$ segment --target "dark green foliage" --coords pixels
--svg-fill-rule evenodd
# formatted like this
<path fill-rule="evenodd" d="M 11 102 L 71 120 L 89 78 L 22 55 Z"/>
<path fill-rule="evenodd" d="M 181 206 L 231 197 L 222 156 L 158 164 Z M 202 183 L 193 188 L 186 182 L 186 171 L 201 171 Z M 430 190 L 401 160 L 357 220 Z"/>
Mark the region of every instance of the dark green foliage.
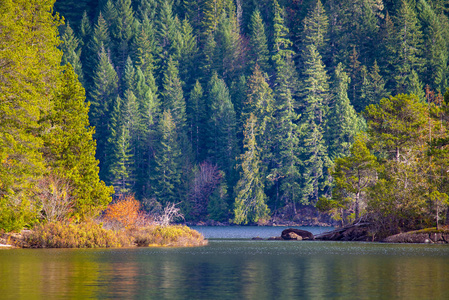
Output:
<path fill-rule="evenodd" d="M 188 220 L 225 219 L 230 218 L 244 223 L 266 218 L 263 202 L 274 212 L 293 217 L 300 206 L 331 199 L 332 179 L 328 172 L 335 159 L 349 154 L 355 134 L 366 126 L 364 119 L 356 114 L 372 104 L 381 107 L 385 97 L 404 92 L 416 94 L 420 101 L 436 102 L 434 95 L 446 88 L 448 75 L 449 23 L 445 1 L 315 0 L 293 1 L 255 0 L 115 0 L 87 1 L 59 0 L 55 9 L 66 15 L 71 24 L 60 28 L 62 35 L 63 64 L 70 62 L 82 81 L 91 104 L 90 123 L 95 126 L 96 156 L 100 161 L 101 179 L 113 183 L 117 193 L 133 192 L 139 200 L 155 198 L 161 201 L 185 202 L 180 204 Z M 224 174 L 199 207 L 190 197 L 197 175 L 196 171 L 204 162 L 213 165 Z M 391 167 L 397 179 L 382 178 L 386 183 L 378 185 L 380 195 L 387 195 L 386 190 L 395 187 L 400 174 L 419 173 L 416 166 L 406 170 Z M 384 160 L 389 147 L 374 148 L 383 140 L 373 133 L 366 146 Z M 239 209 L 249 199 L 257 199 L 257 210 L 245 212 Z M 30 117 L 33 123 L 24 130 L 29 133 L 46 124 Z M 391 113 L 386 124 L 379 115 L 374 123 L 381 122 L 386 129 L 396 124 Z M 252 113 L 254 136 L 243 131 Z M 427 203 L 436 203 L 445 197 L 429 192 Z M 243 169 L 243 164 L 257 166 L 257 172 Z M 251 196 L 240 194 L 245 188 L 250 186 Z M 23 173 L 28 174 L 31 164 L 24 164 Z M 409 110 L 417 116 L 422 107 Z M 345 208 L 348 218 L 352 209 L 350 205 Z M 236 167 L 239 163 L 242 167 L 240 178 Z M 258 153 L 256 158 L 248 157 L 249 153 Z M 0 70 L 7 70 L 0 59 Z M 41 161 L 38 155 L 29 161 Z M 12 144 L 6 136 L 4 145 Z M 364 115 L 373 123 L 372 115 Z M 253 138 L 255 146 L 249 147 Z M 445 193 L 441 188 L 434 191 Z M 239 153 L 244 153 L 239 162 Z"/>

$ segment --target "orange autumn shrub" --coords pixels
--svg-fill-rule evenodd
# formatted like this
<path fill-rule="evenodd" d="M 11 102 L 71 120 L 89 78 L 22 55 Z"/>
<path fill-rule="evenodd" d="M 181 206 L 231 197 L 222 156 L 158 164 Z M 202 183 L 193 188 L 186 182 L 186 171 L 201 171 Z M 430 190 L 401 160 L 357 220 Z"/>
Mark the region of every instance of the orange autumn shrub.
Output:
<path fill-rule="evenodd" d="M 139 216 L 140 208 L 140 202 L 135 199 L 133 195 L 127 195 L 125 196 L 120 196 L 118 200 L 114 203 L 109 205 L 105 212 L 104 219 L 107 221 L 114 223 L 119 223 L 123 226 L 127 228 L 134 226 L 138 220 Z"/>

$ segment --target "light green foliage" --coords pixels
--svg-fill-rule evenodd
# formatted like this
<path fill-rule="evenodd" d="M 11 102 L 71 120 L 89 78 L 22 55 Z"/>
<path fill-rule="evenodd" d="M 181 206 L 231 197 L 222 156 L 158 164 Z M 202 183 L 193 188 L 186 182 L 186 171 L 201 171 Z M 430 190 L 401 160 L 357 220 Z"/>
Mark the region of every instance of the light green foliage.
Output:
<path fill-rule="evenodd" d="M 81 53 L 80 43 L 79 39 L 75 37 L 73 30 L 68 23 L 65 27 L 64 33 L 61 37 L 62 42 L 60 46 L 61 50 L 63 53 L 61 65 L 65 65 L 70 62 L 75 72 L 78 76 L 79 81 L 83 82 L 83 76 L 82 67 L 80 59 Z"/>
<path fill-rule="evenodd" d="M 369 187 L 375 184 L 377 177 L 377 172 L 379 165 L 375 156 L 371 154 L 366 145 L 366 136 L 359 135 L 352 146 L 348 156 L 336 159 L 333 168 L 329 171 L 334 180 L 334 186 L 332 197 L 332 201 L 336 201 L 334 207 L 342 208 L 343 212 L 333 212 L 340 215 L 340 218 L 345 221 L 345 216 L 349 214 L 343 210 L 349 210 L 354 211 L 356 221 L 360 217 L 360 213 L 366 205 L 366 192 Z"/>
<path fill-rule="evenodd" d="M 236 123 L 236 117 L 233 105 L 230 98 L 229 91 L 224 81 L 214 76 L 210 84 L 209 99 L 210 107 L 209 111 L 210 117 L 208 120 L 208 139 L 207 141 L 208 155 L 212 162 L 218 165 L 219 169 L 225 172 L 228 179 L 233 178 L 234 169 L 237 146 L 235 125 Z"/>
<path fill-rule="evenodd" d="M 45 163 L 40 150 L 43 144 L 41 134 L 47 126 L 40 121 L 46 117 L 52 105 L 53 90 L 57 88 L 60 62 L 62 54 L 57 47 L 60 43 L 57 37 L 57 27 L 60 23 L 58 16 L 51 14 L 53 2 L 49 1 L 42 3 L 38 1 L 14 1 L 6 0 L 0 2 L 0 82 L 0 204 L 1 208 L 0 227 L 7 230 L 14 230 L 21 229 L 35 221 L 39 207 L 36 197 L 35 182 L 41 177 L 44 170 Z"/>
<path fill-rule="evenodd" d="M 277 69 L 278 69 L 286 57 L 294 55 L 294 52 L 290 48 L 292 44 L 291 40 L 288 38 L 289 30 L 285 25 L 284 15 L 284 11 L 279 4 L 277 0 L 274 0 L 274 30 L 273 43 L 274 41 L 272 60 Z"/>
<path fill-rule="evenodd" d="M 245 125 L 244 140 L 244 152 L 240 158 L 241 163 L 239 165 L 241 169 L 240 178 L 235 188 L 236 197 L 235 202 L 233 223 L 238 224 L 246 224 L 249 222 L 256 222 L 265 220 L 268 216 L 269 212 L 266 202 L 267 198 L 264 192 L 264 186 L 261 173 L 260 172 L 260 159 L 258 146 L 256 141 L 257 121 L 256 117 L 251 113 Z"/>
<path fill-rule="evenodd" d="M 105 186 L 104 182 L 100 181 L 98 174 L 99 170 L 95 154 L 96 143 L 92 138 L 94 132 L 93 128 L 89 127 L 88 116 L 89 107 L 85 102 L 84 90 L 78 80 L 70 65 L 63 70 L 61 85 L 56 92 L 52 110 L 48 116 L 50 126 L 44 134 L 44 156 L 49 172 L 68 180 L 74 201 L 71 215 L 80 220 L 98 215 L 111 200 L 110 196 L 113 191 L 110 187 Z"/>
<path fill-rule="evenodd" d="M 170 110 L 165 110 L 159 124 L 159 143 L 155 157 L 155 171 L 152 176 L 153 186 L 153 192 L 159 202 L 164 204 L 169 203 L 177 203 L 180 199 L 179 189 L 181 181 L 181 172 L 180 165 L 181 151 L 178 140 L 176 124 Z"/>
<path fill-rule="evenodd" d="M 327 138 L 329 157 L 334 158 L 339 157 L 348 153 L 355 136 L 361 129 L 361 122 L 350 102 L 347 93 L 348 86 L 350 81 L 348 75 L 343 71 L 343 67 L 340 63 L 335 70 L 335 75 L 333 93 L 334 95 L 332 104 L 329 113 L 327 127 Z"/>
<path fill-rule="evenodd" d="M 420 103 L 416 96 L 412 95 L 406 95 L 402 94 L 395 97 L 386 98 L 382 99 L 378 105 L 371 105 L 367 107 L 364 113 L 369 128 L 368 132 L 370 133 L 374 147 L 378 151 L 383 151 L 390 158 L 394 158 L 398 162 L 402 160 L 401 155 L 402 150 L 413 145 L 421 133 L 422 126 L 428 121 L 424 113 L 426 110 L 424 105 Z"/>
<path fill-rule="evenodd" d="M 251 17 L 251 22 L 249 26 L 251 34 L 250 37 L 250 49 L 249 56 L 251 60 L 249 64 L 250 68 L 254 68 L 255 64 L 258 64 L 264 72 L 267 72 L 269 67 L 268 63 L 269 59 L 269 54 L 266 33 L 265 35 L 265 30 L 264 23 L 258 10 L 255 10 Z"/>

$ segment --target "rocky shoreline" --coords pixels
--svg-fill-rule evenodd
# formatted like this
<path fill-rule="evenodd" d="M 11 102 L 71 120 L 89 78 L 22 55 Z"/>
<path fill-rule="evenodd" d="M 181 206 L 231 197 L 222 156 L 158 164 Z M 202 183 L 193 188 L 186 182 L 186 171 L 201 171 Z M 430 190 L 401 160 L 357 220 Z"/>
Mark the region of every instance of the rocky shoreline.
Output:
<path fill-rule="evenodd" d="M 267 240 L 293 240 L 297 241 L 310 240 L 333 241 L 379 242 L 384 243 L 405 243 L 438 244 L 449 244 L 449 229 L 441 229 L 431 228 L 392 235 L 380 240 L 375 238 L 371 233 L 372 224 L 368 223 L 358 223 L 316 235 L 314 235 L 310 232 L 303 230 L 291 228 L 283 230 L 280 236 L 267 238 Z M 260 237 L 256 237 L 252 240 L 264 240 Z"/>

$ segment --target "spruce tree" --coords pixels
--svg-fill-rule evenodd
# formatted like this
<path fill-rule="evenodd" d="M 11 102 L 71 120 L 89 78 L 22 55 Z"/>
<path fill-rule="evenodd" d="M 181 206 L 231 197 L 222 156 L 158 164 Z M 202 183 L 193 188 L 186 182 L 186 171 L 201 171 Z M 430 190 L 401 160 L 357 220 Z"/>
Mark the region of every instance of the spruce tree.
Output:
<path fill-rule="evenodd" d="M 234 208 L 234 216 L 233 223 L 240 224 L 246 224 L 249 222 L 256 222 L 265 220 L 268 218 L 269 210 L 266 203 L 267 199 L 264 190 L 264 185 L 260 168 L 261 163 L 260 159 L 258 146 L 256 141 L 257 119 L 254 114 L 251 113 L 248 118 L 245 126 L 244 137 L 244 152 L 240 157 L 241 162 L 239 166 L 241 169 L 240 178 L 236 185 L 235 190 L 236 198 Z"/>
<path fill-rule="evenodd" d="M 181 149 L 178 143 L 176 124 L 171 116 L 170 110 L 165 110 L 161 118 L 158 131 L 160 144 L 158 146 L 156 150 L 154 171 L 152 174 L 152 185 L 153 193 L 157 200 L 164 205 L 168 203 L 175 203 L 179 201 L 180 197 L 181 169 L 180 165 Z"/>
<path fill-rule="evenodd" d="M 259 10 L 256 9 L 253 13 L 251 17 L 251 21 L 249 26 L 250 30 L 250 40 L 249 42 L 250 48 L 248 56 L 251 60 L 249 64 L 251 71 L 257 63 L 264 72 L 269 72 L 269 54 L 266 34 L 263 20 L 260 14 Z"/>
<path fill-rule="evenodd" d="M 96 130 L 94 137 L 97 142 L 97 152 L 96 156 L 100 161 L 100 177 L 103 179 L 108 178 L 107 171 L 107 167 L 104 163 L 107 159 L 106 154 L 108 145 L 109 129 L 109 115 L 111 111 L 113 103 L 118 95 L 118 78 L 114 69 L 104 48 L 102 46 L 99 56 L 99 62 L 93 78 L 93 87 L 92 87 L 89 99 L 91 103 L 91 108 L 89 112 L 89 117 L 91 125 L 95 126 Z"/>
<path fill-rule="evenodd" d="M 84 90 L 77 78 L 72 67 L 68 64 L 61 75 L 61 86 L 57 89 L 52 109 L 48 117 L 50 126 L 47 132 L 43 135 L 44 141 L 44 156 L 50 175 L 67 180 L 70 187 L 69 192 L 74 199 L 73 209 L 70 214 L 78 219 L 84 219 L 98 215 L 111 200 L 110 196 L 113 191 L 112 187 L 107 187 L 99 178 L 99 171 L 98 162 L 95 157 L 96 144 L 93 138 L 94 129 L 90 127 L 88 117 L 89 105 L 85 103 L 85 97 Z"/>
<path fill-rule="evenodd" d="M 64 33 L 62 34 L 61 39 L 62 42 L 60 46 L 61 50 L 63 53 L 61 64 L 64 65 L 70 62 L 75 72 L 78 76 L 80 81 L 83 82 L 83 72 L 81 63 L 80 58 L 81 54 L 80 41 L 76 37 L 72 29 L 68 23 L 65 27 Z"/>
<path fill-rule="evenodd" d="M 411 5 L 407 0 L 402 0 L 400 9 L 396 18 L 397 30 L 397 58 L 394 78 L 396 83 L 395 90 L 396 94 L 409 92 L 410 87 L 412 72 L 413 71 L 420 73 L 423 67 L 422 54 L 422 33 L 420 29 L 420 25 L 416 15 L 415 11 Z"/>
<path fill-rule="evenodd" d="M 357 133 L 360 131 L 359 120 L 355 111 L 349 100 L 347 93 L 348 87 L 350 80 L 349 76 L 344 72 L 342 64 L 340 62 L 335 71 L 335 75 L 333 91 L 333 102 L 330 109 L 328 119 L 326 140 L 327 138 L 329 157 L 333 159 L 347 155 Z"/>
<path fill-rule="evenodd" d="M 100 13 L 97 20 L 97 23 L 94 27 L 93 33 L 89 42 L 87 46 L 87 51 L 83 52 L 86 53 L 86 62 L 87 63 L 83 64 L 85 77 L 89 91 L 94 87 L 93 78 L 96 71 L 97 66 L 99 62 L 99 54 L 103 46 L 105 52 L 108 52 L 111 44 L 109 35 L 108 26 L 106 22 L 101 13 Z"/>
<path fill-rule="evenodd" d="M 301 127 L 297 123 L 299 116 L 296 112 L 296 102 L 293 96 L 297 91 L 297 75 L 292 58 L 288 58 L 276 76 L 275 102 L 273 140 L 273 155 L 274 165 L 270 172 L 268 178 L 274 186 L 275 191 L 274 200 L 274 207 L 279 209 L 281 205 L 291 206 L 295 215 L 296 213 L 296 207 L 301 197 L 300 186 L 299 184 L 301 175 L 300 170 L 301 162 L 299 158 L 301 151 L 299 143 L 299 138 L 301 134 Z"/>
<path fill-rule="evenodd" d="M 205 141 L 206 115 L 205 102 L 203 89 L 199 81 L 197 80 L 192 91 L 191 90 L 190 96 L 186 105 L 187 120 L 188 128 L 188 136 L 191 144 L 195 159 L 195 161 L 201 161 L 205 156 Z"/>
<path fill-rule="evenodd" d="M 236 117 L 233 105 L 230 98 L 229 91 L 224 81 L 214 76 L 210 85 L 211 88 L 209 92 L 209 103 L 210 107 L 209 111 L 210 117 L 208 121 L 208 135 L 207 143 L 208 155 L 213 163 L 217 164 L 220 170 L 225 171 L 227 180 L 232 180 L 234 177 L 233 171 L 235 166 L 235 161 L 237 145 L 236 138 Z"/>
<path fill-rule="evenodd" d="M 305 71 L 303 75 L 305 78 L 301 92 L 301 107 L 303 111 L 300 122 L 305 127 L 299 143 L 304 146 L 301 158 L 304 163 L 302 172 L 303 176 L 302 189 L 303 194 L 302 201 L 303 204 L 316 203 L 321 194 L 328 192 L 329 184 L 326 171 L 330 163 L 328 152 L 324 138 L 329 102 L 329 94 L 328 77 L 323 64 L 321 58 L 314 45 L 309 45 L 307 56 L 305 56 Z"/>
<path fill-rule="evenodd" d="M 273 26 L 274 30 L 273 39 L 273 54 L 271 58 L 276 69 L 279 69 L 283 61 L 285 61 L 285 58 L 294 54 L 294 53 L 291 49 L 292 43 L 288 36 L 289 34 L 289 29 L 285 25 L 284 15 L 284 11 L 279 4 L 277 0 L 274 0 L 274 13 Z"/>

